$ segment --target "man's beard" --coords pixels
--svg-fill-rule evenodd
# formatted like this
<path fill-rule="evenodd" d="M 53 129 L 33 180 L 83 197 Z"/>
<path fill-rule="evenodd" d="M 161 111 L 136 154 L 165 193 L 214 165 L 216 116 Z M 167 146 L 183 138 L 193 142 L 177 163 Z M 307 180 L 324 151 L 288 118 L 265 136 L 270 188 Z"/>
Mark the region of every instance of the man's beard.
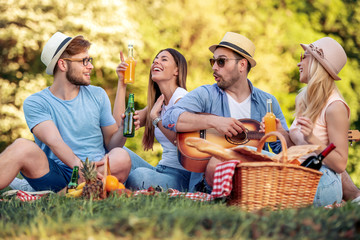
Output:
<path fill-rule="evenodd" d="M 90 83 L 84 82 L 84 80 L 80 77 L 79 77 L 71 67 L 69 64 L 69 69 L 66 73 L 66 77 L 69 82 L 74 85 L 79 86 L 88 86 L 89 84 Z"/>
<path fill-rule="evenodd" d="M 235 73 L 239 70 L 238 69 L 237 67 L 234 67 L 233 71 L 232 69 L 233 74 L 229 76 L 227 81 L 224 80 L 223 76 L 217 73 L 214 73 L 215 75 L 221 79 L 221 80 L 217 82 L 218 87 L 223 90 L 225 90 L 232 86 L 233 85 L 237 82 L 240 76 L 237 74 Z"/>
<path fill-rule="evenodd" d="M 236 81 L 237 83 L 238 78 L 233 78 L 229 80 L 231 81 L 225 81 L 222 77 L 221 75 L 216 75 L 219 77 L 220 77 L 221 80 L 217 82 L 218 87 L 223 90 L 225 90 L 232 86 Z"/>

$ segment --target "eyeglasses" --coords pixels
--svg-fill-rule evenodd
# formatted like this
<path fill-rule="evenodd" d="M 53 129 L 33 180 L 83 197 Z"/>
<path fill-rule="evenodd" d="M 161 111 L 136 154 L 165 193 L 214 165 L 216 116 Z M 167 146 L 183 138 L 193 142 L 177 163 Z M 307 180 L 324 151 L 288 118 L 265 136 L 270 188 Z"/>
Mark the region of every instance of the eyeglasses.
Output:
<path fill-rule="evenodd" d="M 215 61 L 220 68 L 221 68 L 225 66 L 225 62 L 229 60 L 242 60 L 240 59 L 236 59 L 220 58 L 216 58 L 218 59 L 213 58 L 211 59 L 209 59 L 211 66 L 212 66 L 212 68 L 215 63 Z"/>
<path fill-rule="evenodd" d="M 79 58 L 63 58 L 63 60 L 67 60 L 73 62 L 82 62 L 85 67 L 86 65 L 87 67 L 88 63 L 92 63 L 93 59 L 94 58 L 91 57 L 87 58 L 81 58 L 83 59 Z"/>

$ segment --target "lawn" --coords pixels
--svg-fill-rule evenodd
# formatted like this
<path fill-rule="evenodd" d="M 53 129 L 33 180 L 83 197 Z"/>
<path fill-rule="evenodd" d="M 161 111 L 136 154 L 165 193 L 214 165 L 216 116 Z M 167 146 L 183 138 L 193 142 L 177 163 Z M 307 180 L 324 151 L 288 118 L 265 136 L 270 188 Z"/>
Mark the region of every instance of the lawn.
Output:
<path fill-rule="evenodd" d="M 16 199 L 12 198 L 0 202 L 0 239 L 347 239 L 360 239 L 360 205 L 348 204 L 342 207 L 330 209 L 309 207 L 298 209 L 289 209 L 278 211 L 263 210 L 250 213 L 233 206 L 227 206 L 224 201 L 210 202 L 199 202 L 179 197 L 171 198 L 165 193 L 155 196 L 145 196 L 129 197 L 116 195 L 100 201 L 68 198 L 54 194 L 32 202 L 22 202 Z"/>

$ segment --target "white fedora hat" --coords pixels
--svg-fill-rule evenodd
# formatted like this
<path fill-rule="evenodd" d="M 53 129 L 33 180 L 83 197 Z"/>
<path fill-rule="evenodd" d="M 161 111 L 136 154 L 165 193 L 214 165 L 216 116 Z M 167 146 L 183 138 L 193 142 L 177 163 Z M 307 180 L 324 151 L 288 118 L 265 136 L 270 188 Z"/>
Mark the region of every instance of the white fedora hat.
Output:
<path fill-rule="evenodd" d="M 41 61 L 45 64 L 46 68 L 46 73 L 53 76 L 53 72 L 56 64 L 59 58 L 69 44 L 74 38 L 72 38 L 60 32 L 56 32 L 48 41 L 45 45 L 42 52 L 41 57 Z"/>
<path fill-rule="evenodd" d="M 215 51 L 217 47 L 225 47 L 230 49 L 238 53 L 245 58 L 250 62 L 251 67 L 253 67 L 257 64 L 253 57 L 255 52 L 255 46 L 251 40 L 240 34 L 232 32 L 227 32 L 219 44 L 210 46 L 209 49 L 212 53 L 213 52 Z"/>
<path fill-rule="evenodd" d="M 308 45 L 306 44 L 300 44 L 302 48 L 316 58 L 329 74 L 334 80 L 342 80 L 338 75 L 341 70 L 347 62 L 347 56 L 342 46 L 335 40 L 329 37 L 324 37 Z"/>

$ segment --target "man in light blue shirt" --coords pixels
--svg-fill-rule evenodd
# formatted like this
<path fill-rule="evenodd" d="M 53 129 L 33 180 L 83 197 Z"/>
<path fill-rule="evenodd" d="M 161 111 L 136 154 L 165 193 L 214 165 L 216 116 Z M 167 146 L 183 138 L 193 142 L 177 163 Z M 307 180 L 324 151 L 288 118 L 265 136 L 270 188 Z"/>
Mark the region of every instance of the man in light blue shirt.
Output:
<path fill-rule="evenodd" d="M 267 111 L 266 107 L 267 103 L 267 99 L 272 99 L 273 107 L 273 112 L 278 119 L 276 124 L 281 124 L 284 129 L 288 129 L 286 122 L 278 102 L 274 96 L 259 89 L 254 87 L 247 77 L 250 69 L 257 64 L 253 57 L 255 50 L 254 44 L 247 38 L 237 33 L 227 32 L 219 44 L 211 46 L 209 49 L 213 53 L 213 57 L 210 61 L 214 73 L 213 75 L 217 84 L 202 86 L 190 92 L 185 96 L 172 108 L 167 111 L 163 118 L 163 126 L 177 132 L 189 132 L 198 131 L 204 129 L 215 128 L 220 134 L 231 138 L 242 132 L 245 128 L 244 124 L 237 119 L 246 118 L 250 118 L 261 122 Z M 215 167 L 220 161 L 212 157 L 206 167 L 205 175 L 206 183 L 212 187 L 212 184 Z M 278 140 L 277 142 L 270 143 L 271 150 L 276 153 L 281 152 L 281 145 Z M 194 178 L 198 179 L 200 174 L 194 174 Z M 194 188 L 190 185 L 190 190 L 199 190 Z M 264 150 L 268 150 L 267 144 Z M 210 115 L 198 113 L 209 113 Z"/>
<path fill-rule="evenodd" d="M 20 172 L 35 191 L 50 190 L 57 192 L 66 187 L 70 180 L 73 167 L 78 166 L 88 157 L 90 161 L 96 162 L 98 173 L 98 178 L 102 178 L 102 173 L 104 169 L 105 154 L 108 153 L 112 174 L 122 182 L 126 180 L 131 167 L 130 157 L 122 147 L 126 140 L 123 136 L 121 127 L 116 124 L 111 112 L 111 105 L 108 97 L 102 88 L 90 85 L 90 75 L 93 68 L 92 59 L 89 55 L 88 50 L 91 44 L 81 36 L 71 38 L 57 31 L 45 45 L 40 59 L 46 66 L 46 73 L 54 76 L 53 84 L 49 87 L 28 97 L 24 103 L 24 113 L 28 125 L 35 138 L 35 142 L 24 139 L 18 139 L 0 154 L 0 189 L 5 188 L 16 176 Z M 84 181 L 81 171 L 79 171 L 80 181 Z"/>

